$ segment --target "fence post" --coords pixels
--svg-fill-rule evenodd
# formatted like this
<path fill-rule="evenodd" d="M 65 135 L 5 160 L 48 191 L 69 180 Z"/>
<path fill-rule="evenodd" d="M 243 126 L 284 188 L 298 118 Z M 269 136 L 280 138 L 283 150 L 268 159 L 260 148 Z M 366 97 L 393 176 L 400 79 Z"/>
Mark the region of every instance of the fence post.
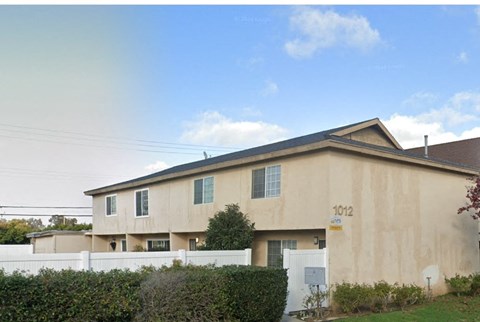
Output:
<path fill-rule="evenodd" d="M 80 265 L 80 269 L 83 270 L 89 270 L 91 269 L 90 260 L 90 252 L 88 251 L 81 251 L 80 254 L 81 261 Z"/>
<path fill-rule="evenodd" d="M 186 250 L 182 249 L 178 250 L 178 256 L 180 260 L 181 260 L 183 265 L 187 265 L 187 263 Z"/>
<path fill-rule="evenodd" d="M 290 249 L 283 249 L 283 267 L 284 269 L 289 269 L 290 267 Z M 287 276 L 289 271 L 287 270 Z"/>
<path fill-rule="evenodd" d="M 252 263 L 252 250 L 251 248 L 247 248 L 246 250 L 245 248 L 245 265 L 246 265 L 250 266 Z"/>

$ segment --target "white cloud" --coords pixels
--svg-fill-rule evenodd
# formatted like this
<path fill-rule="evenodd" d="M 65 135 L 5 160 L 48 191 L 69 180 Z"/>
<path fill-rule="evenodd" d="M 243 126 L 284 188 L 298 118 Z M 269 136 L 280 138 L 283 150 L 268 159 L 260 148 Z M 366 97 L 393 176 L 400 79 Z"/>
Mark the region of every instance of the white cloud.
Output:
<path fill-rule="evenodd" d="M 364 17 L 355 15 L 349 16 L 342 16 L 331 10 L 324 12 L 308 7 L 295 8 L 294 14 L 290 18 L 290 25 L 293 30 L 299 31 L 301 37 L 286 42 L 284 46 L 287 53 L 294 58 L 306 58 L 310 57 L 318 51 L 335 46 L 344 46 L 362 50 L 366 50 L 376 45 L 381 41 L 379 32 L 375 29 L 371 28 L 369 21 Z"/>
<path fill-rule="evenodd" d="M 436 144 L 450 141 L 459 140 L 458 136 L 451 132 L 445 131 L 442 124 L 439 122 L 428 122 L 422 121 L 419 117 L 394 114 L 388 120 L 382 121 L 385 125 L 402 146 L 404 148 L 409 148 L 421 146 L 424 144 L 424 136 L 425 134 L 429 135 L 429 144 Z"/>
<path fill-rule="evenodd" d="M 154 163 L 146 166 L 145 169 L 151 173 L 152 173 L 164 170 L 170 167 L 166 162 L 160 161 L 158 161 Z"/>
<path fill-rule="evenodd" d="M 262 90 L 262 95 L 265 96 L 272 96 L 276 95 L 279 91 L 278 85 L 274 82 L 270 80 L 267 80 L 263 89 Z"/>
<path fill-rule="evenodd" d="M 437 101 L 438 97 L 434 94 L 426 91 L 421 91 L 411 95 L 411 96 L 402 102 L 402 106 L 403 105 L 410 107 L 425 107 L 425 105 L 430 105 L 436 101 Z"/>
<path fill-rule="evenodd" d="M 277 125 L 258 121 L 254 122 L 250 121 L 235 121 L 215 111 L 210 111 L 201 114 L 197 121 L 186 123 L 186 129 L 182 136 L 182 141 L 197 144 L 244 147 L 245 146 L 255 146 L 270 143 L 284 139 L 289 131 Z"/>
<path fill-rule="evenodd" d="M 467 91 L 454 94 L 441 108 L 432 109 L 428 112 L 413 116 L 394 114 L 389 119 L 384 121 L 387 127 L 397 139 L 404 148 L 419 146 L 423 145 L 423 139 L 425 134 L 429 135 L 429 144 L 435 144 L 476 137 L 480 137 L 480 127 L 476 127 L 460 132 L 454 132 L 453 130 L 456 126 L 473 121 L 478 120 L 480 116 L 480 93 Z M 426 95 L 427 99 L 430 96 Z M 422 95 L 417 96 L 422 97 Z"/>
<path fill-rule="evenodd" d="M 456 62 L 458 63 L 462 63 L 464 64 L 468 63 L 469 59 L 468 54 L 466 52 L 462 51 L 461 54 L 460 52 L 456 58 Z"/>
<path fill-rule="evenodd" d="M 480 93 L 477 92 L 465 91 L 464 92 L 460 92 L 455 94 L 449 101 L 448 103 L 452 108 L 459 109 L 465 109 L 474 110 L 478 112 L 480 112 Z"/>

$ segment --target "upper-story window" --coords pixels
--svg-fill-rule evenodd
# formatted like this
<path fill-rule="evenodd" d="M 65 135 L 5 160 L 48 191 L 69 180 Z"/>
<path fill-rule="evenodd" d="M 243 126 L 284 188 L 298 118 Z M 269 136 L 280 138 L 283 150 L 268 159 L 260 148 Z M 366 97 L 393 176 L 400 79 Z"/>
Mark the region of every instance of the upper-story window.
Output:
<path fill-rule="evenodd" d="M 148 189 L 145 189 L 141 190 L 135 191 L 135 216 L 137 217 L 148 216 L 148 194 L 149 190 Z"/>
<path fill-rule="evenodd" d="M 281 165 L 274 165 L 259 169 L 252 170 L 252 198 L 265 198 L 276 197 L 280 196 L 281 178 Z"/>
<path fill-rule="evenodd" d="M 105 197 L 106 207 L 106 213 L 105 211 L 106 216 L 110 216 L 115 215 L 117 214 L 116 203 L 116 195 L 110 195 Z"/>
<path fill-rule="evenodd" d="M 194 204 L 198 204 L 211 203 L 213 202 L 214 192 L 214 178 L 215 177 L 211 176 L 210 177 L 206 177 L 201 179 L 194 180 Z"/>

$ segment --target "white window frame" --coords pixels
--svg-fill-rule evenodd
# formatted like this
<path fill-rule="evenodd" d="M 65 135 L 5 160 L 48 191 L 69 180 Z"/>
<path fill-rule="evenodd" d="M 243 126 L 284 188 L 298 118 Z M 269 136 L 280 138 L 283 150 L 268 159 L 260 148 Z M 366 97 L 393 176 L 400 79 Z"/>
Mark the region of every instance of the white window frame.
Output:
<path fill-rule="evenodd" d="M 164 242 L 168 242 L 169 244 L 169 248 L 171 247 L 170 240 L 171 239 L 165 238 L 154 238 L 152 239 L 147 239 L 146 242 L 146 248 L 144 248 L 148 251 L 150 251 L 148 247 L 148 243 L 151 242 L 160 241 Z M 167 250 L 170 251 L 170 250 L 171 249 Z"/>
<path fill-rule="evenodd" d="M 282 170 L 280 164 L 275 164 L 277 165 L 272 165 L 259 168 L 252 169 L 252 181 L 251 185 L 252 193 L 252 199 L 258 199 L 273 198 L 280 197 L 281 193 L 281 176 Z M 262 197 L 254 197 L 254 172 L 258 170 L 264 170 L 264 188 Z M 279 176 L 278 180 L 271 179 L 277 173 L 269 173 L 275 168 L 279 168 L 279 173 L 278 171 Z M 273 185 L 277 183 L 278 181 L 278 188 L 272 188 Z"/>
<path fill-rule="evenodd" d="M 134 193 L 134 214 L 135 218 L 144 218 L 149 217 L 150 213 L 150 199 L 149 188 L 145 188 L 143 189 L 135 190 Z M 145 215 L 140 214 L 139 216 L 137 213 L 137 192 L 144 192 L 142 191 L 147 191 L 147 214 Z"/>
<path fill-rule="evenodd" d="M 116 216 L 117 214 L 117 196 L 116 194 L 113 194 L 105 196 L 105 214 L 107 217 Z M 108 202 L 109 198 L 113 198 L 114 196 L 115 200 L 115 211 L 108 214 Z"/>
<path fill-rule="evenodd" d="M 206 176 L 208 177 L 198 178 L 193 180 L 193 203 L 194 205 L 207 204 L 213 203 L 215 198 L 214 199 L 215 191 L 215 180 L 214 176 Z M 202 180 L 202 198 L 201 202 L 196 203 L 195 200 L 195 182 Z M 211 201 L 205 201 L 206 191 L 206 179 L 210 179 L 211 178 L 212 180 L 212 197 Z"/>
<path fill-rule="evenodd" d="M 127 241 L 126 239 L 122 239 L 120 240 L 121 252 L 127 252 L 128 250 L 128 246 Z M 125 249 L 124 247 L 125 244 Z"/>
<path fill-rule="evenodd" d="M 280 242 L 280 258 L 282 258 L 284 253 L 284 249 L 289 249 L 294 250 L 298 249 L 298 240 L 294 239 L 272 239 L 267 241 L 266 261 L 267 267 L 276 267 L 275 262 L 274 265 L 269 265 L 269 259 L 268 244 L 270 241 L 275 242 Z M 295 243 L 295 248 L 289 248 L 288 245 L 289 247 L 291 243 Z"/>

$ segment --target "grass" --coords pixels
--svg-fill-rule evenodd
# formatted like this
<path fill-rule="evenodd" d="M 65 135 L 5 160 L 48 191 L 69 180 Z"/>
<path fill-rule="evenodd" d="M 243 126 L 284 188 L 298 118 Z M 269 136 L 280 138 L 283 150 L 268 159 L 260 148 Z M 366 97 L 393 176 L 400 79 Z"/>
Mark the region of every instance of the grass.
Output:
<path fill-rule="evenodd" d="M 403 311 L 399 311 L 377 314 L 374 313 L 366 315 L 348 317 L 337 321 L 372 321 L 377 322 L 386 321 L 390 322 L 401 321 L 449 321 L 480 321 L 480 296 L 473 297 L 469 296 L 458 296 L 451 294 L 435 298 L 432 302 L 410 307 Z"/>

